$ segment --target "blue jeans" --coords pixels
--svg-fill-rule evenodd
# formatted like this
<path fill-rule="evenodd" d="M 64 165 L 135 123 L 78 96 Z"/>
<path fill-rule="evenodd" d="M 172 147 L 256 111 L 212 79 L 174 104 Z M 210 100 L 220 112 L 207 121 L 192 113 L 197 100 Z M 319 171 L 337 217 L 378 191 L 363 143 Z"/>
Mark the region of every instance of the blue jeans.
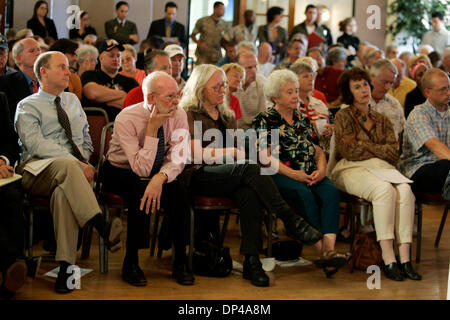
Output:
<path fill-rule="evenodd" d="M 312 226 L 324 234 L 332 233 L 337 234 L 339 229 L 339 212 L 340 194 L 338 190 L 330 180 L 326 177 L 320 182 L 312 186 L 308 186 L 304 183 L 290 178 L 284 175 L 276 174 L 273 178 L 283 198 Z"/>

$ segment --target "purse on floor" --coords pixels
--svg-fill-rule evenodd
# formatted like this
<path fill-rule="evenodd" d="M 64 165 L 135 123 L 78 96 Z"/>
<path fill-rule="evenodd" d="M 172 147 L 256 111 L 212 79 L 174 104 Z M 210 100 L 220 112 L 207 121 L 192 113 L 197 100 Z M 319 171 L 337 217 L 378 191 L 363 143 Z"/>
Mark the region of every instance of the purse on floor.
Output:
<path fill-rule="evenodd" d="M 356 234 L 353 244 L 352 255 L 348 263 L 351 273 L 356 269 L 358 270 L 367 271 L 367 268 L 372 265 L 376 265 L 381 266 L 382 262 L 382 255 L 381 248 L 376 238 L 376 232 L 369 232 L 371 233 L 360 234 Z"/>

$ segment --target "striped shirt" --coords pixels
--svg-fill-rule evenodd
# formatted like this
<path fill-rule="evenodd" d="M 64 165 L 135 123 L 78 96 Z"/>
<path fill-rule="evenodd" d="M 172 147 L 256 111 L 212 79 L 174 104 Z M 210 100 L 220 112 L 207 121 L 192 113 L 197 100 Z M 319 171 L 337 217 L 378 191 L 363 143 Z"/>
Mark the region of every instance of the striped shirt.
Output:
<path fill-rule="evenodd" d="M 447 107 L 447 111 L 443 113 L 438 112 L 436 108 L 427 100 L 424 104 L 416 106 L 409 116 L 406 125 L 403 140 L 403 153 L 400 159 L 399 170 L 408 177 L 411 178 L 418 169 L 424 165 L 433 163 L 439 160 L 435 154 L 425 146 L 426 142 L 433 138 L 437 139 L 448 147 L 450 147 L 450 112 Z"/>

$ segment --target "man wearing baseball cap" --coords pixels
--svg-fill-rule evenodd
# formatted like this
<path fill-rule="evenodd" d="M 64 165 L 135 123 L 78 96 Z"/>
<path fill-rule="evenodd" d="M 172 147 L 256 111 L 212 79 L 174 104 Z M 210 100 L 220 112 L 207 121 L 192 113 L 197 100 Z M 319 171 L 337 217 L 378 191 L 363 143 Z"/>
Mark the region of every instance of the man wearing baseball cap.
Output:
<path fill-rule="evenodd" d="M 16 72 L 17 71 L 11 68 L 7 65 L 8 57 L 9 50 L 8 45 L 6 38 L 2 35 L 0 33 L 0 76 Z"/>
<path fill-rule="evenodd" d="M 167 52 L 170 58 L 172 67 L 172 76 L 176 81 L 178 85 L 180 90 L 184 89 L 185 81 L 181 76 L 181 74 L 184 68 L 184 62 L 186 57 L 182 48 L 182 47 L 176 44 L 171 44 L 167 46 L 166 46 L 164 50 L 166 52 Z"/>
<path fill-rule="evenodd" d="M 101 68 L 96 70 L 84 72 L 81 77 L 83 88 L 83 99 L 82 103 L 83 107 L 91 107 L 93 106 L 102 108 L 107 111 L 110 121 L 113 121 L 122 108 L 124 100 L 128 92 L 139 85 L 135 79 L 118 74 L 121 64 L 121 53 L 125 48 L 114 39 L 109 39 L 102 42 L 99 47 L 99 60 Z"/>

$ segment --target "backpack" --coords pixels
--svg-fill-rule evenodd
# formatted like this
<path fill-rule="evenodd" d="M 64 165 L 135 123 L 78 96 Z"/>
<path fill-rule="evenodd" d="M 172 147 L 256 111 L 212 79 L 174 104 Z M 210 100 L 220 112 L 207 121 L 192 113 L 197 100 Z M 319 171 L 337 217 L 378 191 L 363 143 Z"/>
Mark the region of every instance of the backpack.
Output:
<path fill-rule="evenodd" d="M 382 262 L 382 257 L 381 248 L 376 238 L 376 232 L 372 232 L 364 234 L 356 234 L 353 242 L 352 251 L 352 255 L 350 259 L 348 264 L 352 273 L 355 269 L 359 270 L 366 271 L 368 267 L 372 265 L 376 265 L 381 266 Z"/>
<path fill-rule="evenodd" d="M 226 277 L 231 273 L 232 269 L 232 260 L 229 247 L 223 247 L 213 241 L 209 240 L 204 240 L 202 244 L 202 251 L 194 251 L 193 260 L 193 272 L 201 276 L 214 277 Z"/>

